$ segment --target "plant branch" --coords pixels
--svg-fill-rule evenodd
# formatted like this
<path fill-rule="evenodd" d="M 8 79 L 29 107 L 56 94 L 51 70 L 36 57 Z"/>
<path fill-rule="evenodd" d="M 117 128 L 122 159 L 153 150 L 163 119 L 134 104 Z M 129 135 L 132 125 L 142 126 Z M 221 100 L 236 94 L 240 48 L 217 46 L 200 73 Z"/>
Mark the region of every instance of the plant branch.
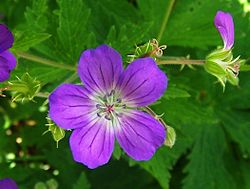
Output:
<path fill-rule="evenodd" d="M 161 26 L 157 39 L 160 43 L 160 41 L 161 39 L 163 34 L 166 27 L 171 13 L 173 8 L 173 6 L 175 2 L 175 0 L 170 0 L 166 10 L 166 15 L 165 13 L 164 19 Z"/>
<path fill-rule="evenodd" d="M 43 58 L 37 56 L 24 52 L 16 52 L 16 53 L 19 57 L 27 60 L 34 61 L 34 62 L 49 66 L 58 68 L 63 69 L 69 70 L 72 71 L 76 71 L 76 68 L 72 66 L 58 63 L 58 62 L 53 61 Z"/>
<path fill-rule="evenodd" d="M 180 59 L 178 60 L 161 60 L 156 63 L 159 65 L 202 65 L 204 64 L 204 60 L 196 60 L 184 59 Z"/>

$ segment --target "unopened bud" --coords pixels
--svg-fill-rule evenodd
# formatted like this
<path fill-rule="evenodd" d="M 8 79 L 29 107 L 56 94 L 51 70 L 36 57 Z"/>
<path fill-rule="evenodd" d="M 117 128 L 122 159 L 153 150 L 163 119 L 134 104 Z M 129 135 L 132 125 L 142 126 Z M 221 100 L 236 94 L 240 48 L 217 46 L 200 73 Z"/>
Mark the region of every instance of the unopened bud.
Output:
<path fill-rule="evenodd" d="M 176 133 L 174 129 L 175 128 L 173 128 L 169 126 L 166 127 L 167 131 L 167 138 L 165 140 L 164 144 L 169 147 L 172 148 L 175 143 L 176 139 Z"/>

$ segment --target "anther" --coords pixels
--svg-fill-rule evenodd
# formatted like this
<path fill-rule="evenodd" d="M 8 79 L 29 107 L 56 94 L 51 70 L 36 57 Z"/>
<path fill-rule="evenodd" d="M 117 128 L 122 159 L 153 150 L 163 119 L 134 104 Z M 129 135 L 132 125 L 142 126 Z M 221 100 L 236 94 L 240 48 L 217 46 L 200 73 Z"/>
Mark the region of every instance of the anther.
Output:
<path fill-rule="evenodd" d="M 101 105 L 100 104 L 96 104 L 96 108 L 99 109 L 101 109 Z"/>
<path fill-rule="evenodd" d="M 121 116 L 122 113 L 116 113 L 114 114 L 118 117 L 122 117 Z"/>
<path fill-rule="evenodd" d="M 110 120 L 111 120 L 111 117 L 109 115 L 105 115 L 105 119 Z"/>
<path fill-rule="evenodd" d="M 111 90 L 111 93 L 110 91 L 109 96 L 111 96 L 115 94 L 115 90 Z"/>

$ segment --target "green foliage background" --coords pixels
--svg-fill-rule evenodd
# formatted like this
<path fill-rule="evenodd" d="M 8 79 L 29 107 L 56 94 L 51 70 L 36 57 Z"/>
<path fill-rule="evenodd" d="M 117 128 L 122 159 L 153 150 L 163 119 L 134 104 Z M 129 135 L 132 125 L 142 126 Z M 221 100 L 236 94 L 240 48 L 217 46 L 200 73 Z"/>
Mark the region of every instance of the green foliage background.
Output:
<path fill-rule="evenodd" d="M 165 146 L 159 149 L 154 157 L 149 162 L 135 162 L 125 155 L 117 148 L 113 157 L 109 164 L 94 170 L 89 170 L 82 165 L 74 162 L 72 158 L 68 143 L 69 131 L 59 145 L 58 150 L 50 134 L 42 135 L 47 129 L 45 125 L 47 113 L 43 98 L 35 98 L 35 102 L 22 103 L 11 103 L 10 96 L 0 99 L 0 178 L 9 177 L 15 179 L 21 189 L 46 188 L 45 184 L 47 181 L 47 188 L 55 189 L 57 184 L 59 189 L 123 189 L 127 188 L 142 189 L 250 189 L 250 78 L 249 73 L 240 72 L 240 87 L 227 86 L 223 94 L 221 86 L 215 83 L 216 79 L 204 71 L 203 67 L 198 67 L 194 70 L 187 68 L 181 71 L 179 66 L 169 66 L 160 66 L 167 74 L 169 78 L 169 88 L 160 102 L 151 106 L 159 114 L 165 113 L 163 119 L 176 129 L 177 135 L 176 143 L 172 149 Z M 217 10 L 229 11 L 234 16 L 236 39 L 233 53 L 247 60 L 250 56 L 249 46 L 250 42 L 250 26 L 249 15 L 237 0 L 94 0 L 0 0 L 0 13 L 5 16 L 1 21 L 8 25 L 15 34 L 15 43 L 12 49 L 14 53 L 27 51 L 38 56 L 52 60 L 64 65 L 76 65 L 81 52 L 87 48 L 93 48 L 100 44 L 106 43 L 118 50 L 123 56 L 126 62 L 126 55 L 134 52 L 134 45 L 145 43 L 150 39 L 160 37 L 160 43 L 169 45 L 164 55 L 169 56 L 184 57 L 189 55 L 193 59 L 202 59 L 217 46 L 222 44 L 220 37 L 212 23 Z M 50 92 L 58 85 L 74 75 L 74 71 L 47 66 L 19 58 L 18 68 L 12 73 L 12 79 L 27 72 L 33 77 L 42 82 L 42 92 Z M 163 25 L 167 12 L 171 12 L 167 25 Z M 22 144 L 15 143 L 18 137 L 22 138 Z M 169 9 L 171 2 L 174 6 Z M 81 82 L 76 78 L 75 83 Z"/>

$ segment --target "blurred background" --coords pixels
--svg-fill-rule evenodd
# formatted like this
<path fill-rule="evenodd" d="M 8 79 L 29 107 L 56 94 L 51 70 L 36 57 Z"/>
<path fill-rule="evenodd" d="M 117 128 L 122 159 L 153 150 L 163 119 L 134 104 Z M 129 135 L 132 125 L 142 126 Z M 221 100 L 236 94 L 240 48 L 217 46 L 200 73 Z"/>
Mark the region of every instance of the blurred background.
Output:
<path fill-rule="evenodd" d="M 18 101 L 12 102 L 13 93 L 7 91 L 5 98 L 0 97 L 0 179 L 8 177 L 13 178 L 22 189 L 162 189 L 250 189 L 250 78 L 249 73 L 241 71 L 239 76 L 240 80 L 239 88 L 228 84 L 224 92 L 214 77 L 206 72 L 202 66 L 183 67 L 176 65 L 161 65 L 160 68 L 165 71 L 169 78 L 169 86 L 162 99 L 150 107 L 159 114 L 163 114 L 164 121 L 175 129 L 177 135 L 175 145 L 171 148 L 165 146 L 161 147 L 150 161 L 144 162 L 135 162 L 127 156 L 117 147 L 111 160 L 108 164 L 93 170 L 87 169 L 84 165 L 74 162 L 68 144 L 68 138 L 71 132 L 66 130 L 65 136 L 57 136 L 56 140 L 60 140 L 58 146 L 51 132 L 44 134 L 48 129 L 47 111 L 48 107 L 46 99 L 41 95 L 30 101 L 23 102 Z M 168 45 L 163 56 L 179 59 L 205 59 L 206 55 L 219 46 L 223 44 L 218 33 L 213 24 L 214 16 L 218 10 L 228 11 L 233 15 L 235 26 L 235 43 L 233 51 L 235 57 L 240 56 L 248 62 L 250 55 L 249 47 L 250 41 L 250 23 L 249 19 L 250 3 L 245 0 L 113 0 L 0 0 L 0 22 L 6 24 L 15 35 L 15 43 L 12 50 L 19 58 L 18 67 L 12 74 L 10 81 L 15 81 L 27 73 L 41 84 L 41 94 L 47 94 L 62 82 L 81 83 L 74 71 L 47 66 L 35 61 L 24 59 L 20 55 L 24 52 L 65 65 L 75 66 L 82 51 L 104 43 L 111 45 L 121 53 L 125 63 L 128 59 L 126 55 L 135 53 L 135 45 L 143 44 L 154 38 L 158 39 L 159 43 Z M 0 83 L 0 87 L 8 87 L 8 82 Z"/>

